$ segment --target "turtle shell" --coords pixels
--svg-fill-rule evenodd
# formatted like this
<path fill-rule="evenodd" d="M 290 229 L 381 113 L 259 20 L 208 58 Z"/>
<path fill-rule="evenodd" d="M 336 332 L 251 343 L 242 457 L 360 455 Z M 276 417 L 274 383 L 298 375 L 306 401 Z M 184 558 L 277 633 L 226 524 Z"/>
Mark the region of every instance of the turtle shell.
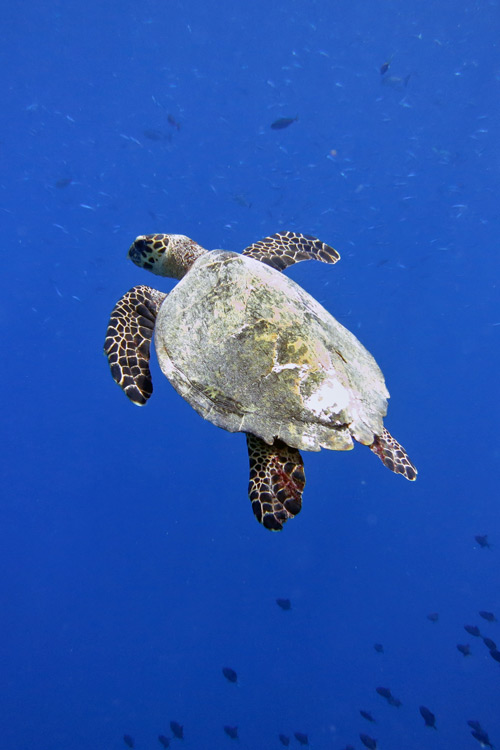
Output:
<path fill-rule="evenodd" d="M 166 298 L 159 311 L 155 328 L 155 345 L 161 369 L 181 396 L 205 419 L 231 432 L 252 433 L 271 445 L 277 437 L 294 448 L 316 451 L 321 447 L 343 451 L 352 448 L 352 437 L 369 446 L 382 432 L 388 394 L 382 374 L 374 359 L 355 337 L 299 285 L 268 265 L 237 253 L 215 250 L 201 256 Z"/>

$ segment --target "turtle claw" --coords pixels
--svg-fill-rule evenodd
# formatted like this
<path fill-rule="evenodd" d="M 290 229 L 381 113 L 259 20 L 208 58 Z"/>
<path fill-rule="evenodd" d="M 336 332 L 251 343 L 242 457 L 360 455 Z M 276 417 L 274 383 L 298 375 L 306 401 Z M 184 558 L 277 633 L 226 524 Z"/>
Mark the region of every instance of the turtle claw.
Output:
<path fill-rule="evenodd" d="M 411 481 L 415 480 L 417 476 L 417 470 L 410 460 L 405 450 L 392 436 L 384 427 L 382 435 L 376 437 L 370 448 L 380 458 L 384 465 L 394 472 L 402 475 L 406 478 Z"/>
<path fill-rule="evenodd" d="M 258 521 L 270 530 L 277 531 L 282 529 L 285 522 L 300 512 L 302 501 L 302 494 L 305 484 L 305 477 L 302 458 L 298 450 L 289 446 L 277 439 L 270 445 L 254 435 L 246 434 L 250 466 L 249 497 L 251 501 L 253 511 Z"/>

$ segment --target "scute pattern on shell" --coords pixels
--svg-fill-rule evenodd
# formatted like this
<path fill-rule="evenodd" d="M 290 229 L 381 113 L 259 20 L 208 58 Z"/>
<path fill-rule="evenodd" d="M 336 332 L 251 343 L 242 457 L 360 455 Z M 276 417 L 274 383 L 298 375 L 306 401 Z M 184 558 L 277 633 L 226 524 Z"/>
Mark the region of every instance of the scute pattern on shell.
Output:
<path fill-rule="evenodd" d="M 155 332 L 155 346 L 161 370 L 181 396 L 207 420 L 231 432 L 239 431 L 257 435 L 270 445 L 277 437 L 291 447 L 308 450 L 350 450 L 353 446 L 353 439 L 370 446 L 376 434 L 381 434 L 388 395 L 382 374 L 373 358 L 357 339 L 300 286 L 275 269 L 250 257 L 215 249 L 200 258 L 169 294 L 158 314 Z"/>

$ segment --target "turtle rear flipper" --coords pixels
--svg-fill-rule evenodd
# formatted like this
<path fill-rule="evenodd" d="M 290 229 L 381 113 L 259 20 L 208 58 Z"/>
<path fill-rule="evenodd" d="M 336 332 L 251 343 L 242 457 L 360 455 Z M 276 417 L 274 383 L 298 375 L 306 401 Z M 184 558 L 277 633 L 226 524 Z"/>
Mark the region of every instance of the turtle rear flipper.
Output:
<path fill-rule="evenodd" d="M 242 254 L 253 258 L 281 271 L 298 262 L 306 260 L 316 260 L 331 264 L 336 263 L 341 257 L 336 250 L 315 237 L 288 231 L 282 231 L 254 243 L 245 249 Z"/>
<path fill-rule="evenodd" d="M 104 351 L 108 359 L 113 379 L 118 383 L 130 400 L 137 405 L 144 405 L 152 393 L 153 389 L 149 366 L 150 348 L 158 310 L 167 295 L 147 286 L 141 285 L 132 288 L 117 302 L 111 314 L 104 345 Z"/>
<path fill-rule="evenodd" d="M 376 436 L 370 448 L 380 458 L 384 465 L 394 472 L 402 475 L 409 480 L 414 481 L 417 476 L 417 470 L 410 460 L 405 450 L 392 436 L 384 427 L 383 432 L 381 436 Z"/>
<path fill-rule="evenodd" d="M 302 458 L 300 453 L 296 448 L 291 448 L 281 441 L 276 439 L 273 445 L 269 445 L 259 438 L 247 433 L 247 442 L 250 465 L 249 497 L 251 501 L 253 511 L 258 521 L 267 528 L 274 531 L 282 529 L 285 522 L 300 512 L 302 501 L 302 494 L 305 484 L 305 477 Z"/>

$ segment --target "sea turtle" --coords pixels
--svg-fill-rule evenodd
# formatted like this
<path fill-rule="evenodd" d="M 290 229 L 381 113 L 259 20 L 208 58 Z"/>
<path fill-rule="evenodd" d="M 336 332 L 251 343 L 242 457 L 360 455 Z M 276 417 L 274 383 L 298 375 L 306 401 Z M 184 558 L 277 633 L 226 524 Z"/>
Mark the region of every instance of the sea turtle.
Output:
<path fill-rule="evenodd" d="M 413 481 L 418 473 L 403 448 L 383 426 L 389 396 L 379 365 L 359 341 L 299 285 L 280 273 L 293 264 L 308 258 L 334 264 L 340 257 L 336 250 L 313 237 L 284 230 L 247 247 L 242 253 L 205 249 L 184 235 L 166 234 L 140 235 L 127 252 L 132 262 L 156 274 L 180 280 L 169 294 L 143 285 L 133 287 L 117 303 L 111 314 L 104 346 L 113 377 L 133 403 L 143 406 L 151 395 L 150 346 L 154 331 L 156 351 L 161 369 L 181 396 L 205 419 L 231 432 L 246 432 L 250 466 L 249 495 L 256 518 L 268 529 L 280 530 L 286 520 L 300 512 L 305 479 L 301 450 L 350 450 L 354 440 L 369 446 L 389 469 Z"/>

